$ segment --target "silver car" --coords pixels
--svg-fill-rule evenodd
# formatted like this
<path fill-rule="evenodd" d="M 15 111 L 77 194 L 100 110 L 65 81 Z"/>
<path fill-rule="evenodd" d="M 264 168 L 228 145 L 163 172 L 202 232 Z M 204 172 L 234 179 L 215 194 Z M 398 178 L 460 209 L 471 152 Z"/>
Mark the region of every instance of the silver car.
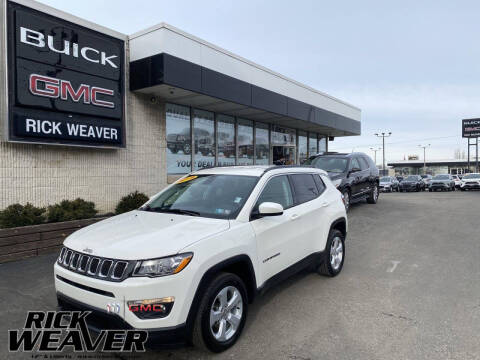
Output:
<path fill-rule="evenodd" d="M 430 182 L 429 192 L 430 191 L 431 192 L 439 190 L 444 191 L 455 191 L 455 182 L 453 177 L 449 174 L 441 174 L 434 176 Z"/>

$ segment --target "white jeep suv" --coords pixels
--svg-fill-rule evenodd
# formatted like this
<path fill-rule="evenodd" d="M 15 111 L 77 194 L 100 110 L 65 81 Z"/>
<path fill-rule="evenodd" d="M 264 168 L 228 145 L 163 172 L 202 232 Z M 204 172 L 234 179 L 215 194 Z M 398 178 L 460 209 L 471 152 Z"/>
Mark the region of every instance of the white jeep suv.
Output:
<path fill-rule="evenodd" d="M 248 304 L 254 300 L 255 296 L 286 277 L 306 267 L 317 270 L 321 275 L 334 276 L 341 271 L 345 256 L 345 239 L 347 232 L 347 219 L 342 197 L 323 170 L 308 167 L 242 166 L 204 169 L 187 175 L 153 197 L 140 209 L 116 216 L 81 229 L 67 238 L 54 268 L 55 283 L 59 307 L 65 310 L 89 310 L 93 312 L 86 318 L 90 329 L 97 332 L 103 329 L 145 329 L 149 331 L 149 344 L 154 345 L 191 342 L 215 352 L 220 352 L 233 345 L 240 335 L 246 319 Z"/>

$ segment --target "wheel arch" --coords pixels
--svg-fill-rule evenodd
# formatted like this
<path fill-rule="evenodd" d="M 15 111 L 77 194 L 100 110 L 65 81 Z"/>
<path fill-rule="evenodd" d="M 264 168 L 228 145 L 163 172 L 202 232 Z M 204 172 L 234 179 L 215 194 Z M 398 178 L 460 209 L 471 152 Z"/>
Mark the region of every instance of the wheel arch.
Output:
<path fill-rule="evenodd" d="M 329 233 L 333 230 L 339 230 L 344 235 L 345 239 L 347 235 L 347 221 L 345 217 L 341 217 L 333 221 L 330 227 Z"/>
<path fill-rule="evenodd" d="M 209 268 L 203 275 L 198 285 L 192 302 L 189 311 L 186 324 L 190 336 L 192 333 L 194 323 L 201 298 L 206 288 L 208 283 L 214 276 L 220 272 L 227 272 L 232 273 L 240 277 L 245 284 L 247 290 L 248 302 L 252 303 L 255 297 L 257 290 L 256 277 L 252 261 L 249 256 L 245 254 L 241 254 L 225 259 Z"/>

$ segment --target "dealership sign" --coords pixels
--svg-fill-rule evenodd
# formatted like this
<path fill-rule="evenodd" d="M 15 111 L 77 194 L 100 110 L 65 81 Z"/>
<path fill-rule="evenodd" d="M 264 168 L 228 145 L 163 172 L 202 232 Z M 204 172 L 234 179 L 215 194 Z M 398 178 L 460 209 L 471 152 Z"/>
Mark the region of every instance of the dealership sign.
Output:
<path fill-rule="evenodd" d="M 471 137 L 475 138 L 476 137 L 480 137 L 480 118 L 476 118 L 478 119 L 466 119 L 462 120 L 462 137 L 466 137 L 467 138 Z"/>
<path fill-rule="evenodd" d="M 120 147 L 125 145 L 124 122 L 124 41 L 9 1 L 7 18 L 8 34 L 8 56 L 9 140 L 13 141 L 72 145 Z"/>

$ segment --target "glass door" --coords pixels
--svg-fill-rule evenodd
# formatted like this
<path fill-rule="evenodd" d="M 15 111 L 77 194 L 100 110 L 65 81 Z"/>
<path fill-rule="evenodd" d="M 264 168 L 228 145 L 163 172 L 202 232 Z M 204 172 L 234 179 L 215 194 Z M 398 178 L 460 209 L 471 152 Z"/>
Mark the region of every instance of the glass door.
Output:
<path fill-rule="evenodd" d="M 294 165 L 295 163 L 295 156 L 296 148 L 293 146 L 272 146 L 272 161 L 274 165 Z"/>

